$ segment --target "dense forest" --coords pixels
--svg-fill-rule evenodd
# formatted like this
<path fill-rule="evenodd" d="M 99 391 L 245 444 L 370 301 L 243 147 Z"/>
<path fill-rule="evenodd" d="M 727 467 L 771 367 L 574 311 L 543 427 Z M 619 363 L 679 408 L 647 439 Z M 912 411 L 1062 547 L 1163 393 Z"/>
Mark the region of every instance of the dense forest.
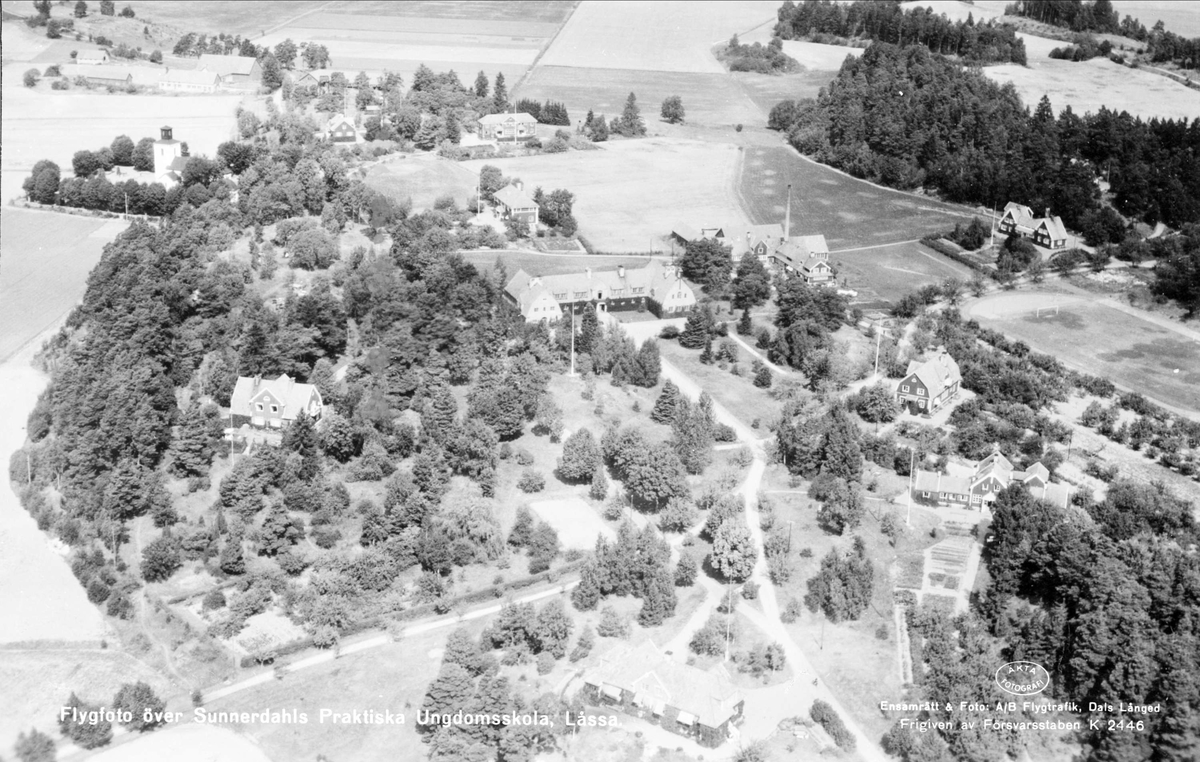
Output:
<path fill-rule="evenodd" d="M 913 44 L 925 45 L 933 52 L 960 57 L 964 61 L 978 64 L 1001 63 L 1027 63 L 1024 43 L 1010 26 L 975 22 L 970 16 L 966 22 L 953 22 L 943 14 L 935 14 L 927 8 L 916 7 L 906 10 L 895 0 L 880 2 L 861 0 L 846 4 L 825 0 L 805 0 L 797 5 L 791 0 L 786 0 L 778 13 L 775 35 L 786 40 L 811 38 L 818 42 L 861 39 L 882 41 L 903 46 Z"/>
<path fill-rule="evenodd" d="M 1049 207 L 1072 228 L 1085 230 L 1102 222 L 1096 176 L 1108 175 L 1116 208 L 1126 216 L 1176 226 L 1200 220 L 1200 120 L 1144 120 L 1105 109 L 1081 117 L 1065 107 L 1056 119 L 1046 98 L 1030 114 L 1010 84 L 1002 86 L 916 44 L 904 48 L 875 43 L 859 58 L 845 61 L 836 79 L 815 100 L 783 101 L 772 110 L 769 126 L 787 132 L 790 143 L 802 152 L 858 176 L 898 188 L 932 187 L 951 199 L 999 208 L 1013 200 L 1039 211 Z"/>

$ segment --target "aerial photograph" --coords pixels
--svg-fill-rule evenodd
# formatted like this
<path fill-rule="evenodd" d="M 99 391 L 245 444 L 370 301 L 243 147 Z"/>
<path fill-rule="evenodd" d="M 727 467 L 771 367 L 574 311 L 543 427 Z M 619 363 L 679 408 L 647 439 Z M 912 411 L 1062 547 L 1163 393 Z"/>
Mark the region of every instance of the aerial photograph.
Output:
<path fill-rule="evenodd" d="M 0 0 L 0 762 L 1200 762 L 1200 0 Z"/>

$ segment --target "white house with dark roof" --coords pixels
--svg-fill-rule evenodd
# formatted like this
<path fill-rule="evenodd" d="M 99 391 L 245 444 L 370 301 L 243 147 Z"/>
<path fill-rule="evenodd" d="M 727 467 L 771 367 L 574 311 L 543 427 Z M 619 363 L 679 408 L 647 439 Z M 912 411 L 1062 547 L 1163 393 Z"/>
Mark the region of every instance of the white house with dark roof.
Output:
<path fill-rule="evenodd" d="M 898 402 L 912 413 L 929 416 L 941 409 L 955 398 L 960 391 L 962 378 L 960 370 L 956 362 L 943 347 L 938 347 L 934 356 L 924 362 L 910 361 L 904 377 L 898 384 L 896 393 Z"/>
<path fill-rule="evenodd" d="M 265 379 L 258 377 L 239 377 L 232 392 L 230 410 L 235 428 L 248 424 L 256 428 L 281 428 L 293 422 L 302 410 L 315 419 L 320 419 L 323 403 L 320 393 L 315 385 L 297 382 L 286 374 L 281 374 L 277 379 Z"/>
<path fill-rule="evenodd" d="M 1045 216 L 1037 218 L 1030 207 L 1012 202 L 1006 205 L 998 226 L 999 230 L 1006 235 L 1014 234 L 1024 238 L 1032 239 L 1038 245 L 1051 249 L 1059 249 L 1067 246 L 1068 236 L 1060 216 L 1052 216 L 1049 209 L 1045 209 Z"/>
<path fill-rule="evenodd" d="M 221 86 L 221 78 L 217 73 L 203 69 L 196 70 L 180 69 L 169 69 L 159 78 L 158 85 L 161 89 L 201 93 L 215 93 Z"/>
<path fill-rule="evenodd" d="M 912 483 L 912 498 L 921 502 L 951 507 L 968 508 L 990 513 L 990 505 L 999 493 L 1013 483 L 1023 484 L 1035 498 L 1046 501 L 1063 508 L 1069 504 L 1070 490 L 1067 485 L 1051 482 L 1049 471 L 1041 462 L 1034 463 L 1023 471 L 1017 470 L 996 446 L 991 454 L 975 466 L 974 473 L 968 477 L 950 475 L 937 472 L 917 470 Z"/>
<path fill-rule="evenodd" d="M 736 727 L 744 718 L 745 696 L 733 683 L 724 665 L 719 663 L 707 670 L 675 661 L 658 649 L 652 641 L 647 640 L 637 645 L 619 644 L 600 658 L 598 664 L 584 672 L 582 696 L 586 702 L 602 707 L 610 707 L 657 725 L 668 731 L 693 739 L 702 746 L 716 748 L 736 734 Z"/>
<path fill-rule="evenodd" d="M 772 252 L 769 260 L 776 268 L 785 273 L 797 273 L 811 286 L 836 285 L 836 274 L 829 260 L 829 252 L 827 243 L 823 235 L 792 236 Z"/>
<path fill-rule="evenodd" d="M 479 118 L 479 131 L 481 139 L 501 141 L 522 141 L 532 139 L 536 134 L 537 120 L 530 114 L 522 113 L 510 113 L 490 114 Z"/>
<path fill-rule="evenodd" d="M 653 259 L 647 265 L 637 268 L 616 267 L 611 269 L 595 270 L 587 268 L 581 272 L 546 276 L 532 276 L 520 269 L 506 284 L 505 293 L 510 302 L 519 308 L 527 322 L 555 321 L 573 309 L 576 313 L 590 306 L 596 310 L 613 312 L 647 310 L 661 317 L 687 313 L 696 303 L 695 293 L 674 267 Z"/>
<path fill-rule="evenodd" d="M 74 58 L 75 63 L 79 64 L 92 66 L 108 64 L 110 60 L 108 52 L 102 49 L 88 49 L 84 50 L 80 50 Z"/>

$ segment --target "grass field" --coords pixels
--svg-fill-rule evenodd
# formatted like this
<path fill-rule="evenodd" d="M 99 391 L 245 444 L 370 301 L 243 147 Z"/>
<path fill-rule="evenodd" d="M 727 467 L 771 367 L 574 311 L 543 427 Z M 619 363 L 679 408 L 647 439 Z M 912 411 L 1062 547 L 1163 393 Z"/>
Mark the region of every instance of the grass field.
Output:
<path fill-rule="evenodd" d="M 747 213 L 755 223 L 783 222 L 787 185 L 792 183 L 792 235 L 824 234 L 831 250 L 870 246 L 916 239 L 933 232 L 951 228 L 955 223 L 969 219 L 964 209 L 934 200 L 875 186 L 803 158 L 789 147 L 754 147 L 747 152 L 738 185 Z"/>
<path fill-rule="evenodd" d="M 475 193 L 479 172 L 467 169 L 461 164 L 429 154 L 413 156 L 377 165 L 370 169 L 365 180 L 369 186 L 398 200 L 411 198 L 415 211 L 432 208 L 436 199 L 444 195 L 452 196 L 460 208 L 465 206 L 469 197 Z"/>
<path fill-rule="evenodd" d="M 865 49 L 839 45 L 825 44 L 803 41 L 790 40 L 783 42 L 783 52 L 797 60 L 806 69 L 838 72 L 847 56 L 859 57 Z"/>
<path fill-rule="evenodd" d="M 727 224 L 744 222 L 733 191 L 737 149 L 731 145 L 652 138 L 607 143 L 602 150 L 463 162 L 473 173 L 486 163 L 498 166 L 506 176 L 521 177 L 527 188 L 568 189 L 577 196 L 573 212 L 580 225 L 579 231 L 595 248 L 607 252 L 647 251 L 653 241 L 657 251 L 666 250 L 661 240 L 677 221 L 695 224 L 715 219 Z"/>
<path fill-rule="evenodd" d="M 584 0 L 572 15 L 541 61 L 542 65 L 608 69 L 623 69 L 722 74 L 725 70 L 710 52 L 713 45 L 726 41 L 734 34 L 751 30 L 774 18 L 779 4 L 765 0 L 743 2 L 723 1 L 700 3 L 599 2 L 595 0 Z"/>
<path fill-rule="evenodd" d="M 227 729 L 206 724 L 187 724 L 167 728 L 104 751 L 89 758 L 91 762 L 157 762 L 168 757 L 174 762 L 270 762 L 267 756 L 251 741 Z"/>
<path fill-rule="evenodd" d="M 1146 71 L 1129 69 L 1103 58 L 1077 63 L 1050 59 L 1038 60 L 1031 56 L 1028 68 L 1013 64 L 984 67 L 983 72 L 996 82 L 1012 82 L 1024 103 L 1032 109 L 1045 94 L 1057 112 L 1068 105 L 1078 114 L 1097 111 L 1102 106 L 1118 112 L 1123 110 L 1145 119 L 1154 117 L 1190 120 L 1200 113 L 1200 91 L 1192 90 L 1168 78 Z"/>
<path fill-rule="evenodd" d="M 737 73 L 733 75 L 745 94 L 758 108 L 760 112 L 759 118 L 755 120 L 746 119 L 746 124 L 756 123 L 765 126 L 771 109 L 781 101 L 791 99 L 816 98 L 821 88 L 826 86 L 836 77 L 836 71 L 813 69 L 793 74 L 775 76 L 752 73 Z M 780 133 L 770 132 L 776 144 L 783 138 Z"/>
<path fill-rule="evenodd" d="M 1035 350 L 1052 354 L 1071 367 L 1104 377 L 1168 405 L 1194 412 L 1200 411 L 1200 342 L 1104 304 L 1081 297 L 1050 293 L 1020 292 L 986 297 L 970 306 L 970 314 L 984 325 L 1026 342 Z M 1037 308 L 1060 304 L 1059 314 L 1036 316 Z"/>
<path fill-rule="evenodd" d="M 643 117 L 650 133 L 661 132 L 667 127 L 659 118 L 661 102 L 668 96 L 679 95 L 684 103 L 687 123 L 712 125 L 765 124 L 765 112 L 760 113 L 755 104 L 728 74 L 607 68 L 585 68 L 544 64 L 544 58 L 515 91 L 514 97 L 540 100 L 551 99 L 565 103 L 573 122 L 581 122 L 589 109 L 610 119 L 620 115 L 630 91 L 635 93 Z"/>
<path fill-rule="evenodd" d="M 925 285 L 940 283 L 953 276 L 965 281 L 971 277 L 971 271 L 966 267 L 916 242 L 910 242 L 863 250 L 832 254 L 831 259 L 838 271 L 838 278 L 846 287 L 857 291 L 859 295 L 852 300 L 856 303 L 871 304 L 882 302 L 893 302 Z"/>

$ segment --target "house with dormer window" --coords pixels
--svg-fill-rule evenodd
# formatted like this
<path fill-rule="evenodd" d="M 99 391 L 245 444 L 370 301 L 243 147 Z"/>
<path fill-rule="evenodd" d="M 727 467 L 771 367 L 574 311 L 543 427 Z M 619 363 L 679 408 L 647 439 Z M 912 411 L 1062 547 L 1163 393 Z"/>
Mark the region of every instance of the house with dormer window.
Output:
<path fill-rule="evenodd" d="M 1023 471 L 1017 470 L 996 445 L 991 454 L 976 465 L 971 477 L 954 476 L 937 472 L 917 470 L 912 483 L 912 498 L 920 502 L 948 507 L 967 508 L 987 513 L 998 494 L 1013 483 L 1023 484 L 1034 497 L 1065 508 L 1069 503 L 1070 489 L 1065 485 L 1051 482 L 1049 471 L 1042 463 L 1036 462 Z"/>
<path fill-rule="evenodd" d="M 914 415 L 930 416 L 950 403 L 960 392 L 962 377 L 956 361 L 940 346 L 933 357 L 923 362 L 911 361 L 904 377 L 897 386 L 897 400 L 901 405 Z"/>
<path fill-rule="evenodd" d="M 277 379 L 266 379 L 259 377 L 238 377 L 231 398 L 230 412 L 234 428 L 247 424 L 255 428 L 283 428 L 295 420 L 301 410 L 314 419 L 320 419 L 323 403 L 319 390 L 315 385 L 297 382 L 286 374 L 281 374 Z"/>

